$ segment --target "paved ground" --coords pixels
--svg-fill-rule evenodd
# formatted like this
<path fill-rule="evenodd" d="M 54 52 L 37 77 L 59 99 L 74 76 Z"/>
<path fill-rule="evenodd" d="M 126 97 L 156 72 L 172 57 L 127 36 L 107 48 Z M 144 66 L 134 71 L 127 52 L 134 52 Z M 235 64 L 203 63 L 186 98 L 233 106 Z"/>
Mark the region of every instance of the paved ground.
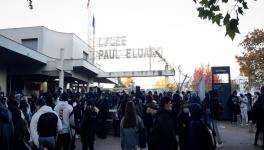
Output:
<path fill-rule="evenodd" d="M 220 125 L 219 129 L 221 133 L 224 144 L 224 147 L 220 150 L 259 150 L 261 149 L 260 146 L 259 147 L 255 147 L 253 144 L 254 140 L 254 133 L 250 133 L 247 128 L 244 128 L 233 125 L 227 122 L 221 122 Z M 95 150 L 121 150 L 120 146 L 120 142 L 119 138 L 111 136 L 108 136 L 108 138 L 103 140 L 98 138 L 96 139 L 95 144 Z M 77 150 L 81 150 L 81 145 L 80 141 L 77 141 Z M 259 141 L 259 145 L 263 143 L 260 141 Z"/>
<path fill-rule="evenodd" d="M 232 125 L 228 122 L 223 123 L 223 122 L 218 126 L 220 126 L 219 129 L 222 135 L 222 137 L 224 145 L 223 150 L 257 150 L 262 148 L 258 147 L 260 148 L 254 146 L 253 144 L 254 142 L 254 138 L 255 134 L 251 132 L 249 132 L 248 128 L 244 128 L 233 125 Z"/>

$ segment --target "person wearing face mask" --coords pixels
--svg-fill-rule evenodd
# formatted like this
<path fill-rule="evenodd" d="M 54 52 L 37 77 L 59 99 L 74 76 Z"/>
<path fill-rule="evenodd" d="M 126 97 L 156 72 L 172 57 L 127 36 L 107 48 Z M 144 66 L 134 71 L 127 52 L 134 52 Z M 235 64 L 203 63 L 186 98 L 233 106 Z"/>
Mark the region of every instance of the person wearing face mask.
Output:
<path fill-rule="evenodd" d="M 181 109 L 179 115 L 178 122 L 179 128 L 178 126 L 179 130 L 179 144 L 180 150 L 188 150 L 188 144 L 187 140 L 188 142 L 189 128 L 190 118 L 188 104 L 187 102 L 183 102 L 181 105 Z"/>
<path fill-rule="evenodd" d="M 172 117 L 172 106 L 170 97 L 165 96 L 165 97 L 162 98 L 160 102 L 160 110 L 158 110 L 153 122 L 153 128 L 150 134 L 150 139 L 149 150 L 162 150 L 160 149 L 169 150 L 177 150 L 178 148 L 178 143 L 176 137 L 176 131 L 174 121 Z"/>

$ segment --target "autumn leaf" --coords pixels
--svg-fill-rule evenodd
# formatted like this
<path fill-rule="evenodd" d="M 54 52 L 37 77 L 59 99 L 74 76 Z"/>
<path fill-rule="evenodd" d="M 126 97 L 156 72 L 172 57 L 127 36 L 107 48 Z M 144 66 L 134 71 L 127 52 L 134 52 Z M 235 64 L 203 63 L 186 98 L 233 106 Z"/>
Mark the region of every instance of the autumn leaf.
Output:
<path fill-rule="evenodd" d="M 252 76 L 256 77 L 255 78 L 252 82 L 254 82 L 256 84 L 263 84 L 264 82 L 264 31 L 259 29 L 255 29 L 254 31 L 245 36 L 245 38 L 239 45 L 243 47 L 244 48 L 244 52 L 243 50 L 242 55 L 238 56 L 235 57 L 240 67 L 240 73 L 250 78 Z"/>

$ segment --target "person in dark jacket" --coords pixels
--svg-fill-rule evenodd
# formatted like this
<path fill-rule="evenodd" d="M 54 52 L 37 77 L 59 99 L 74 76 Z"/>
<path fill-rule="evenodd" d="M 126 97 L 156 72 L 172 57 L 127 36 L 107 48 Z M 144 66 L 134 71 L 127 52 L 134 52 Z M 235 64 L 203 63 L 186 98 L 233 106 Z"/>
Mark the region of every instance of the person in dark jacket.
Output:
<path fill-rule="evenodd" d="M 210 111 L 211 107 L 211 105 L 210 96 L 208 92 L 207 94 L 206 92 L 205 97 L 202 103 L 202 109 L 204 113 L 204 121 L 208 127 L 209 126 L 211 125 L 211 117 L 210 119 L 211 109 Z"/>
<path fill-rule="evenodd" d="M 17 101 L 11 98 L 10 98 L 8 103 L 8 107 L 12 114 L 12 119 L 14 127 L 14 150 L 22 150 L 26 149 L 24 142 L 25 141 L 29 141 L 29 133 L 27 129 L 26 121 L 22 118 L 22 113 L 18 107 L 18 105 Z"/>
<path fill-rule="evenodd" d="M 263 132 L 263 136 L 264 137 L 264 117 L 263 118 L 264 114 L 264 86 L 262 86 L 261 89 L 261 94 L 258 98 L 258 99 L 255 103 L 253 107 L 254 118 L 254 122 L 256 122 L 257 130 L 255 136 L 255 140 L 254 145 L 258 146 L 257 145 L 257 143 L 260 131 L 261 132 Z M 264 138 L 263 139 L 263 142 L 262 149 L 264 149 Z"/>
<path fill-rule="evenodd" d="M 202 117 L 202 109 L 200 105 L 196 103 L 192 103 L 194 104 L 190 104 L 189 108 L 191 116 L 189 131 L 189 141 L 188 139 L 189 150 L 214 150 L 215 148 L 214 144 L 213 143 L 212 137 L 210 133 L 208 128 L 206 126 L 202 121 L 201 119 Z"/>
<path fill-rule="evenodd" d="M 0 149 L 3 150 L 13 150 L 13 144 L 14 128 L 12 120 L 12 116 L 10 111 L 3 105 L 1 101 L 0 102 Z"/>
<path fill-rule="evenodd" d="M 179 144 L 180 150 L 188 150 L 188 146 L 189 130 L 190 119 L 189 112 L 188 103 L 186 102 L 182 103 L 181 104 L 178 120 L 179 136 Z"/>
<path fill-rule="evenodd" d="M 152 99 L 152 95 L 148 94 L 146 97 L 146 104 L 144 108 L 143 119 L 146 130 L 147 139 L 147 143 L 149 146 L 150 140 L 150 132 L 153 127 L 153 121 L 158 108 L 156 102 Z"/>
<path fill-rule="evenodd" d="M 218 98 L 218 94 L 217 90 L 213 90 L 209 92 L 210 94 L 210 100 L 211 104 L 210 102 L 211 109 L 210 107 L 211 113 L 212 119 L 213 119 L 212 123 L 215 134 L 215 137 L 217 141 L 216 144 L 218 148 L 222 148 L 223 147 L 223 143 L 220 132 L 219 133 L 218 126 L 218 121 L 219 121 L 224 108 L 223 109 L 223 105 L 222 103 Z"/>
<path fill-rule="evenodd" d="M 156 90 L 155 92 L 154 90 L 153 99 L 154 100 L 158 103 L 159 103 L 159 96 Z"/>
<path fill-rule="evenodd" d="M 80 125 L 80 133 L 81 137 L 82 147 L 83 150 L 87 150 L 89 147 L 89 150 L 93 150 L 94 148 L 94 143 L 96 130 L 97 120 L 97 115 L 99 110 L 97 109 L 91 100 L 87 101 L 87 99 L 84 103 L 84 111 L 85 109 Z"/>
<path fill-rule="evenodd" d="M 229 98 L 229 105 L 231 109 L 232 115 L 232 122 L 230 123 L 237 123 L 238 117 L 240 117 L 240 108 L 239 97 L 237 95 L 237 91 L 234 91 L 230 97 Z"/>
<path fill-rule="evenodd" d="M 173 114 L 171 112 L 172 108 L 171 99 L 168 97 L 166 96 L 162 98 L 160 102 L 160 109 L 157 113 L 154 120 L 153 128 L 151 132 L 151 137 L 150 141 L 149 150 L 177 150 L 178 146 L 178 141 L 177 143 L 176 137 L 174 121 L 171 115 Z"/>
<path fill-rule="evenodd" d="M 54 99 L 53 101 L 53 97 L 50 93 L 46 93 L 45 95 L 45 99 L 46 105 L 50 107 L 54 110 L 55 106 Z"/>
<path fill-rule="evenodd" d="M 104 94 L 102 94 L 99 101 L 98 106 L 100 111 L 99 112 L 98 116 L 99 122 L 99 126 L 98 137 L 103 138 L 101 139 L 105 139 L 107 136 L 107 132 L 106 123 L 109 110 L 108 97 Z"/>
<path fill-rule="evenodd" d="M 20 105 L 19 107 L 23 114 L 25 118 L 27 124 L 27 128 L 29 126 L 31 119 L 32 116 L 30 111 L 28 111 L 28 107 L 29 107 L 27 102 L 25 101 L 27 100 L 21 100 Z"/>

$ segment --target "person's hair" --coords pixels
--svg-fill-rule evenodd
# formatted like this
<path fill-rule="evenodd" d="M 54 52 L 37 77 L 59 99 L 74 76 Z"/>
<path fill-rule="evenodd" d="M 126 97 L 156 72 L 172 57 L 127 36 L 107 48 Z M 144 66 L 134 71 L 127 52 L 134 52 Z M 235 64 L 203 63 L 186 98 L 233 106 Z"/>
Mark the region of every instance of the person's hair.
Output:
<path fill-rule="evenodd" d="M 41 98 L 39 98 L 36 102 L 36 106 L 40 106 L 41 107 L 45 105 L 45 100 Z"/>
<path fill-rule="evenodd" d="M 234 95 L 238 94 L 237 93 L 236 89 L 235 92 L 234 90 L 232 94 Z"/>
<path fill-rule="evenodd" d="M 8 105 L 8 107 L 18 107 L 18 102 L 16 100 L 10 99 L 9 99 L 7 103 Z"/>
<path fill-rule="evenodd" d="M 62 100 L 60 101 L 68 101 L 68 97 L 69 97 L 67 93 L 65 92 L 63 92 L 60 99 Z"/>
<path fill-rule="evenodd" d="M 22 100 L 20 103 L 19 109 L 20 108 L 22 110 L 27 110 L 28 106 L 27 102 L 25 101 L 27 100 Z"/>
<path fill-rule="evenodd" d="M 153 98 L 152 97 L 151 95 L 146 95 L 146 103 L 151 103 Z"/>
<path fill-rule="evenodd" d="M 166 96 L 165 96 L 161 99 L 160 103 L 160 107 L 164 107 L 165 105 L 166 104 L 170 102 L 171 101 L 170 97 Z"/>
<path fill-rule="evenodd" d="M 264 94 L 264 85 L 263 85 L 260 90 L 260 93 L 263 94 Z"/>
<path fill-rule="evenodd" d="M 132 101 L 128 101 L 126 105 L 125 114 L 123 122 L 123 128 L 132 128 L 136 126 L 136 114 L 135 105 Z"/>

